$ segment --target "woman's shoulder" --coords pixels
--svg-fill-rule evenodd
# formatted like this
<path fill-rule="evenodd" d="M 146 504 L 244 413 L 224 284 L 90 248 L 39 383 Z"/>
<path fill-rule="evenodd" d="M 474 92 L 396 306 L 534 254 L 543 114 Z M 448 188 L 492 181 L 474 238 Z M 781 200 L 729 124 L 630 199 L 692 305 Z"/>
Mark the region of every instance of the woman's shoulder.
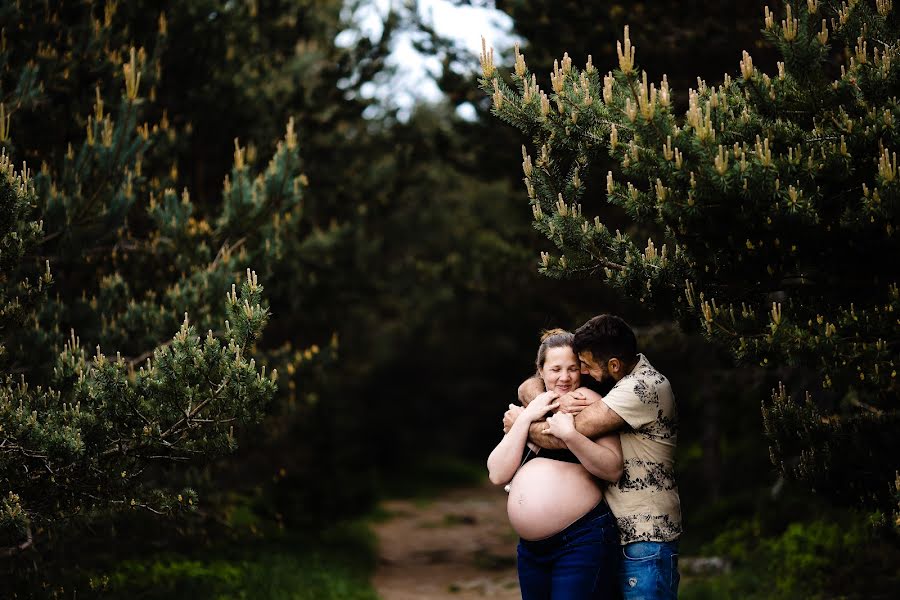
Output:
<path fill-rule="evenodd" d="M 579 387 L 576 391 L 581 393 L 589 400 L 596 401 L 602 398 L 601 394 L 587 387 Z"/>
<path fill-rule="evenodd" d="M 588 375 L 582 375 L 581 388 L 585 388 L 594 392 L 604 397 L 612 388 L 615 383 L 609 380 L 602 383 L 598 382 Z"/>

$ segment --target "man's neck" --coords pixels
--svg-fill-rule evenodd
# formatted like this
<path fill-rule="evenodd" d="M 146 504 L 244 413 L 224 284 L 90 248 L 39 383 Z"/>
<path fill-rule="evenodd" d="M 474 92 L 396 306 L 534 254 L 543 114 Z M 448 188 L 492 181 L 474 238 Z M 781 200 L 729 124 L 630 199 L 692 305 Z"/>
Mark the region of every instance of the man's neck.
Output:
<path fill-rule="evenodd" d="M 613 373 L 613 379 L 617 382 L 633 372 L 637 365 L 640 361 L 640 355 L 637 355 L 633 362 L 625 366 L 622 372 L 622 376 L 617 377 Z"/>

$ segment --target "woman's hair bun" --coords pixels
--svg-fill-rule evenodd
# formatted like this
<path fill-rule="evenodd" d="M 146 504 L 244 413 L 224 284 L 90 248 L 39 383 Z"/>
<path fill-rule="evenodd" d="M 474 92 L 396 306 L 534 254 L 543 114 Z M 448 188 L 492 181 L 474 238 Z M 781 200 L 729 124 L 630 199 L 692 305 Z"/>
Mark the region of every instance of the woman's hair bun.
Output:
<path fill-rule="evenodd" d="M 568 332 L 560 328 L 551 329 L 542 331 L 540 340 L 543 342 L 549 338 L 556 335 L 562 334 L 566 334 L 570 332 Z"/>

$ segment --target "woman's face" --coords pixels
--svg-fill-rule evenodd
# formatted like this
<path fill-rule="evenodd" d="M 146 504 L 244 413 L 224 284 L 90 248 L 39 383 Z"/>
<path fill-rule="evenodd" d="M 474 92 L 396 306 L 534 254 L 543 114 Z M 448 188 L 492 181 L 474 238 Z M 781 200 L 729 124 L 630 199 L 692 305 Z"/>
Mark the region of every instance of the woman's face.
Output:
<path fill-rule="evenodd" d="M 581 370 L 580 362 L 570 346 L 547 349 L 544 365 L 540 370 L 540 374 L 544 382 L 547 391 L 556 391 L 562 395 L 579 387 Z"/>

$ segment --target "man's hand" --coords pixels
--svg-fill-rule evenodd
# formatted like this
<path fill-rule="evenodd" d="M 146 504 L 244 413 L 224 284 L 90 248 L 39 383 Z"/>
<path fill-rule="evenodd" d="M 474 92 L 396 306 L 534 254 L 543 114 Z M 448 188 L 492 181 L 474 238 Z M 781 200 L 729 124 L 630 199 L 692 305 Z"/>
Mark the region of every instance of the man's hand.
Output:
<path fill-rule="evenodd" d="M 560 397 L 559 402 L 560 407 L 559 412 L 569 413 L 575 416 L 588 406 L 592 405 L 597 399 L 596 395 L 589 399 L 580 389 L 571 391 Z"/>
<path fill-rule="evenodd" d="M 504 413 L 503 422 L 503 428 L 504 434 L 508 433 L 515 421 L 524 410 L 525 409 L 521 406 L 510 404 L 508 410 Z"/>

